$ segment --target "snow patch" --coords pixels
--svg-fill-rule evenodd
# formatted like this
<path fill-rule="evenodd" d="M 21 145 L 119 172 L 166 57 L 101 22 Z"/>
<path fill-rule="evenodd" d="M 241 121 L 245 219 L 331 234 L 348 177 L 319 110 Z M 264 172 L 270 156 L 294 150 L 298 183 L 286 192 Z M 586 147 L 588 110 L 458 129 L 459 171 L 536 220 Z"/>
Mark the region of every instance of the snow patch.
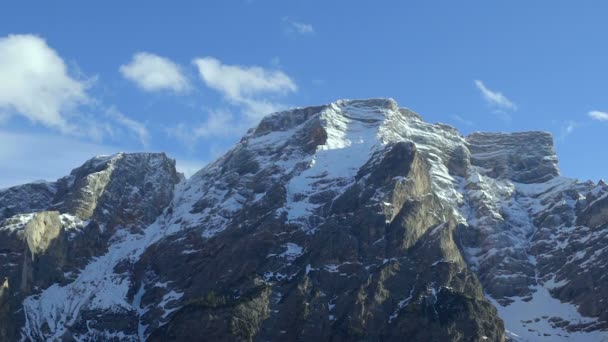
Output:
<path fill-rule="evenodd" d="M 517 341 L 524 342 L 549 341 L 572 341 L 576 342 L 599 341 L 608 341 L 608 331 L 576 332 L 569 332 L 565 329 L 552 324 L 551 319 L 555 317 L 568 321 L 572 324 L 589 323 L 593 323 L 597 321 L 596 319 L 585 317 L 579 313 L 574 305 L 567 303 L 563 303 L 551 296 L 547 288 L 540 286 L 534 286 L 535 291 L 530 301 L 524 301 L 519 298 L 513 298 L 515 301 L 507 306 L 503 306 L 489 296 L 487 297 L 498 310 L 499 316 L 505 321 L 505 327 L 513 336 L 517 336 Z"/>

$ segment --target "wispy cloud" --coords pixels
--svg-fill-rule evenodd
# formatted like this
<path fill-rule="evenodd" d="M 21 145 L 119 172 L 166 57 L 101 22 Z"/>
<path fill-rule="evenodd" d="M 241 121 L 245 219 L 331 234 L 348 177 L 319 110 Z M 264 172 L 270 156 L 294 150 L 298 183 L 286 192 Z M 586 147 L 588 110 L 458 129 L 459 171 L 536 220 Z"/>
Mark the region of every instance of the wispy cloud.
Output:
<path fill-rule="evenodd" d="M 499 91 L 494 91 L 490 89 L 480 80 L 475 80 L 474 83 L 481 93 L 483 97 L 489 104 L 497 109 L 504 110 L 509 110 L 513 111 L 517 110 L 517 106 L 515 104 Z"/>
<path fill-rule="evenodd" d="M 105 113 L 112 119 L 135 135 L 144 147 L 147 148 L 149 144 L 149 137 L 150 135 L 148 130 L 144 124 L 140 122 L 126 116 L 124 114 L 113 107 L 110 107 Z"/>
<path fill-rule="evenodd" d="M 299 22 L 291 22 L 292 25 L 297 32 L 303 34 L 314 33 L 314 29 L 312 25 L 310 24 L 303 23 Z"/>
<path fill-rule="evenodd" d="M 127 64 L 120 66 L 119 70 L 124 77 L 133 82 L 140 88 L 145 91 L 151 91 L 149 92 L 168 90 L 178 93 L 183 93 L 190 89 L 190 85 L 188 80 L 181 70 L 180 66 L 167 58 L 146 52 L 137 52 L 133 57 L 131 61 Z"/>
<path fill-rule="evenodd" d="M 569 134 L 573 132 L 576 126 L 576 123 L 571 121 L 567 123 L 565 130 L 566 134 Z"/>
<path fill-rule="evenodd" d="M 293 34 L 295 33 L 304 35 L 307 34 L 311 34 L 315 33 L 314 27 L 310 24 L 292 20 L 288 17 L 283 17 L 282 20 L 284 27 L 285 32 L 289 34 Z"/>
<path fill-rule="evenodd" d="M 491 113 L 501 120 L 506 123 L 511 123 L 512 119 L 512 116 L 510 112 L 504 110 L 498 109 L 494 109 Z"/>
<path fill-rule="evenodd" d="M 588 114 L 592 119 L 600 121 L 608 121 L 608 114 L 607 112 L 597 111 L 593 110 L 595 111 L 590 111 Z"/>
<path fill-rule="evenodd" d="M 187 145 L 193 148 L 194 144 L 200 139 L 216 138 L 222 139 L 238 137 L 249 127 L 249 120 L 237 120 L 235 116 L 229 111 L 225 109 L 209 110 L 207 117 L 203 122 L 196 124 L 191 124 L 181 123 L 175 126 L 167 129 L 168 135 L 176 138 Z"/>
<path fill-rule="evenodd" d="M 581 123 L 574 121 L 570 120 L 563 123 L 559 137 L 559 140 L 563 142 L 568 136 L 572 134 L 575 130 L 581 126 Z"/>
<path fill-rule="evenodd" d="M 451 117 L 453 120 L 461 124 L 463 124 L 467 126 L 473 126 L 474 124 L 475 123 L 471 121 L 466 119 L 459 115 L 455 114 L 451 115 Z"/>

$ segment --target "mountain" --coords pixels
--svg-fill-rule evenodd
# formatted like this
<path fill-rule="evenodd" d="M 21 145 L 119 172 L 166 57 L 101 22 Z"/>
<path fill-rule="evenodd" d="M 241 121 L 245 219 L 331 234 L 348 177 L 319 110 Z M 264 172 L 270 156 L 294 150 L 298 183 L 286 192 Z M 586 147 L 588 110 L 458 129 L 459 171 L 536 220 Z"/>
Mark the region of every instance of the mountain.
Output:
<path fill-rule="evenodd" d="M 164 154 L 140 153 L 95 157 L 56 182 L 27 184 L 0 191 L 0 312 L 0 341 L 184 341 L 188 340 L 249 341 L 331 340 L 336 341 L 600 341 L 608 339 L 608 184 L 583 182 L 560 176 L 551 136 L 542 132 L 506 133 L 475 133 L 465 137 L 449 125 L 425 123 L 420 116 L 389 99 L 340 100 L 328 105 L 295 109 L 267 116 L 226 154 L 186 180 L 175 169 L 175 162 Z"/>

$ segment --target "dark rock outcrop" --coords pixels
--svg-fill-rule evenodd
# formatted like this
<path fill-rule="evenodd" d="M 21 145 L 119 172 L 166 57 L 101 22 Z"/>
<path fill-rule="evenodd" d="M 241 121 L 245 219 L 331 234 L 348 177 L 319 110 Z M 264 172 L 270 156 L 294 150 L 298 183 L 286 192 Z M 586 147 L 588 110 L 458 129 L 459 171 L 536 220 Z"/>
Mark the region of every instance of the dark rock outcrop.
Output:
<path fill-rule="evenodd" d="M 169 159 L 163 154 L 120 154 L 109 157 L 97 157 L 88 161 L 81 167 L 73 170 L 70 176 L 61 179 L 54 183 L 43 183 L 9 188 L 0 193 L 1 197 L 21 201 L 19 205 L 27 207 L 22 214 L 5 219 L 0 225 L 0 272 L 5 278 L 5 287 L 2 296 L 12 310 L 8 309 L 0 315 L 0 336 L 4 336 L 6 340 L 16 340 L 25 318 L 20 303 L 28 296 L 34 295 L 54 284 L 65 285 L 76 279 L 81 269 L 91 262 L 92 258 L 107 252 L 112 243 L 111 239 L 123 229 L 131 231 L 141 229 L 152 223 L 169 204 L 172 199 L 174 186 L 179 180 L 174 161 Z M 36 190 L 31 193 L 25 192 L 28 187 Z"/>

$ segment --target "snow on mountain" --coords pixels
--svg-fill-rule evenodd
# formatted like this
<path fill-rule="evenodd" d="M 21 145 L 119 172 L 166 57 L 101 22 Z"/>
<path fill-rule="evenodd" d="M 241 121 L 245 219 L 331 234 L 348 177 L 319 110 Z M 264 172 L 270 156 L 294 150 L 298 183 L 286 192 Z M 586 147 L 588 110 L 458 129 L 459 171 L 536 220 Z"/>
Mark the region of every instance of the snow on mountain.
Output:
<path fill-rule="evenodd" d="M 212 339 L 379 339 L 443 340 L 598 341 L 608 338 L 608 285 L 604 270 L 608 255 L 608 184 L 581 182 L 560 176 L 551 136 L 542 132 L 506 133 L 476 133 L 465 137 L 449 125 L 425 123 L 420 116 L 389 99 L 342 100 L 323 106 L 294 109 L 269 115 L 254 129 L 250 130 L 233 149 L 186 180 L 177 175 L 174 162 L 162 154 L 122 154 L 95 157 L 56 182 L 26 185 L 0 190 L 0 270 L 7 277 L 0 298 L 0 340 L 181 340 L 200 333 Z"/>

